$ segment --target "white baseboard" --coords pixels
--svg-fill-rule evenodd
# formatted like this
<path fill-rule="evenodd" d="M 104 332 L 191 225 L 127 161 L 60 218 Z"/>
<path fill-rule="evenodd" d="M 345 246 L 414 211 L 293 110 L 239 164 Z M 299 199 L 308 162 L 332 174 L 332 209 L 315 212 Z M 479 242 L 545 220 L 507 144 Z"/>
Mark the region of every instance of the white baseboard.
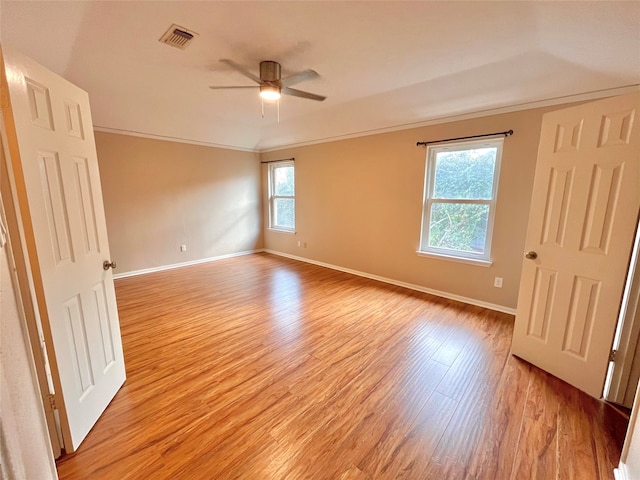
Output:
<path fill-rule="evenodd" d="M 256 249 L 254 250 L 246 251 L 174 264 L 114 274 L 113 278 L 117 279 L 157 272 L 194 265 L 251 254 L 264 252 L 323 267 L 386 283 L 433 295 L 448 299 L 481 307 L 513 315 L 515 315 L 516 310 L 512 308 L 454 294 L 400 281 L 393 279 L 318 261 L 281 252 L 268 249 Z"/>
<path fill-rule="evenodd" d="M 627 475 L 626 470 L 627 472 L 626 466 L 622 463 L 621 463 L 618 468 L 614 468 L 614 474 L 615 480 L 630 480 L 630 477 Z"/>
<path fill-rule="evenodd" d="M 328 268 L 363 277 L 425 293 L 489 309 L 513 315 L 515 315 L 516 310 L 512 308 L 458 295 L 428 288 L 418 285 L 408 283 L 372 274 L 313 260 L 268 249 L 263 249 L 264 252 Z"/>
<path fill-rule="evenodd" d="M 213 257 L 212 257 L 174 264 L 126 272 L 114 274 L 113 278 L 117 279 L 140 275 L 168 270 L 178 268 L 200 264 L 225 259 L 246 255 L 263 252 L 263 249 L 257 249 L 255 250 L 245 251 Z"/>

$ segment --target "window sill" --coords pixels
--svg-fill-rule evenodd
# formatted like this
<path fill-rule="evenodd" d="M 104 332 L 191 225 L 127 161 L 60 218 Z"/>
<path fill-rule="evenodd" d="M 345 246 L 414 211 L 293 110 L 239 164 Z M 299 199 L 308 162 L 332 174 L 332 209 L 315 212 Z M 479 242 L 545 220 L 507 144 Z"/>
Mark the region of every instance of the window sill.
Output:
<path fill-rule="evenodd" d="M 468 264 L 485 267 L 490 267 L 494 263 L 490 260 L 484 260 L 453 256 L 431 253 L 429 252 L 417 251 L 418 256 L 420 256 L 442 260 Z"/>
<path fill-rule="evenodd" d="M 270 231 L 287 234 L 291 235 L 295 235 L 297 231 L 293 230 L 289 230 L 280 228 L 268 227 L 269 232 Z"/>

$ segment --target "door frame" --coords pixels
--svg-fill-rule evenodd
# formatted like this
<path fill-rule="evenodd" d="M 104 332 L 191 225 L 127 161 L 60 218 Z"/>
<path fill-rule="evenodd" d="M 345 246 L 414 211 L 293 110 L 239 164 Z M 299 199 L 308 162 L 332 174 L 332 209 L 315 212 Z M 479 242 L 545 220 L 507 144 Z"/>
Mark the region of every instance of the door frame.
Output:
<path fill-rule="evenodd" d="M 635 393 L 637 385 L 637 379 L 630 378 L 636 363 L 640 361 L 640 353 L 638 349 L 640 345 L 640 219 L 639 219 L 632 252 L 629 264 L 626 283 L 619 314 L 612 350 L 616 351 L 615 358 L 610 364 L 605 384 L 603 397 L 608 401 L 626 406 L 630 408 L 633 403 L 633 397 L 629 400 L 629 396 Z"/>
<path fill-rule="evenodd" d="M 0 99 L 6 170 L 11 183 L 7 194 L 11 199 L 14 218 L 14 242 L 19 242 L 22 283 L 21 303 L 28 303 L 32 314 L 25 331 L 29 333 L 29 345 L 40 355 L 38 381 L 44 409 L 55 422 L 49 421 L 50 444 L 63 444 L 66 453 L 75 452 L 127 379 L 112 271 L 103 270 L 104 257 L 109 257 L 108 238 L 88 93 L 19 52 L 3 50 L 0 45 Z"/>
<path fill-rule="evenodd" d="M 26 331 L 35 368 L 37 381 L 54 458 L 60 457 L 63 447 L 62 436 L 50 398 L 51 394 L 47 373 L 48 360 L 45 355 L 40 340 L 41 327 L 37 306 L 34 300 L 33 277 L 28 258 L 25 254 L 25 242 L 19 208 L 15 194 L 16 188 L 11 163 L 11 155 L 8 147 L 4 120 L 0 115 L 0 177 L 2 178 L 0 188 L 6 221 L 11 252 L 12 268 L 16 282 L 17 292 L 26 327 Z"/>
<path fill-rule="evenodd" d="M 14 273 L 16 280 L 17 294 L 24 317 L 26 331 L 35 368 L 37 381 L 54 458 L 60 458 L 64 445 L 60 424 L 54 408 L 54 394 L 51 390 L 47 373 L 50 363 L 42 347 L 40 332 L 43 331 L 38 307 L 32 269 L 27 251 L 27 245 L 15 175 L 15 159 L 18 154 L 16 142 L 11 142 L 11 130 L 7 121 L 12 122 L 13 112 L 10 104 L 4 66 L 4 58 L 0 49 L 0 102 L 2 113 L 0 117 L 0 189 L 6 217 L 8 236 L 10 240 Z M 59 416 L 67 413 L 58 411 Z"/>

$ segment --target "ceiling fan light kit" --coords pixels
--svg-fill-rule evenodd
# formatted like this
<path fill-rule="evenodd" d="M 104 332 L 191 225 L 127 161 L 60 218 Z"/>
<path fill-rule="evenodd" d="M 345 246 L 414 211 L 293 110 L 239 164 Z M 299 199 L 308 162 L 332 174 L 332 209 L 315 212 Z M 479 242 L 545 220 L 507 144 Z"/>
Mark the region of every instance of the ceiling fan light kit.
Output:
<path fill-rule="evenodd" d="M 262 99 L 271 101 L 274 100 L 279 100 L 281 96 L 281 90 L 279 87 L 271 85 L 260 85 L 260 95 Z"/>
<path fill-rule="evenodd" d="M 291 86 L 301 82 L 319 77 L 319 74 L 313 70 L 309 69 L 303 71 L 284 78 L 281 77 L 281 65 L 277 62 L 268 60 L 260 62 L 259 69 L 259 77 L 244 67 L 228 59 L 221 59 L 220 62 L 224 63 L 259 85 L 259 94 L 262 100 L 273 101 L 278 101 L 283 94 L 316 101 L 324 101 L 327 97 L 291 88 Z M 210 89 L 229 89 L 256 88 L 247 86 L 211 86 Z M 264 104 L 263 106 L 263 117 L 264 115 Z"/>
<path fill-rule="evenodd" d="M 280 84 L 281 74 L 281 66 L 279 63 L 272 61 L 262 61 L 260 64 L 260 78 L 261 82 L 260 87 L 260 96 L 265 100 L 278 100 L 281 96 L 281 88 Z"/>

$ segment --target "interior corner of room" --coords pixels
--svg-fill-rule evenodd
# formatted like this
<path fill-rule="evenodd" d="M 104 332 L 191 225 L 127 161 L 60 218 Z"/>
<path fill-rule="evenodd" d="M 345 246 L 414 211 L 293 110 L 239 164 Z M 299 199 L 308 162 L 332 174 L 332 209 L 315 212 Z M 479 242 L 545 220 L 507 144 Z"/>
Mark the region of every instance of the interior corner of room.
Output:
<path fill-rule="evenodd" d="M 114 287 L 196 267 L 225 265 L 224 260 L 254 255 L 320 267 L 438 298 L 472 312 L 499 312 L 514 332 L 507 352 L 530 362 L 511 371 L 541 369 L 528 386 L 554 375 L 599 400 L 598 404 L 630 417 L 615 480 L 633 480 L 640 472 L 639 380 L 640 374 L 640 278 L 638 274 L 640 182 L 639 86 L 618 79 L 633 77 L 625 70 L 603 74 L 537 51 L 517 52 L 498 65 L 488 62 L 475 73 L 479 81 L 497 78 L 485 69 L 493 64 L 533 88 L 537 77 L 541 94 L 502 104 L 487 90 L 470 97 L 486 106 L 463 109 L 446 85 L 462 86 L 475 75 L 465 71 L 417 82 L 427 74 L 419 65 L 406 70 L 413 83 L 385 91 L 373 76 L 367 95 L 357 95 L 357 80 L 340 90 L 331 73 L 357 74 L 321 55 L 316 57 L 308 44 L 271 44 L 282 48 L 282 62 L 248 62 L 252 54 L 231 49 L 204 67 L 201 41 L 214 35 L 204 23 L 193 29 L 172 25 L 176 42 L 195 42 L 183 65 L 185 75 L 207 95 L 212 105 L 181 89 L 158 110 L 158 97 L 139 100 L 149 111 L 132 111 L 129 119 L 109 103 L 133 101 L 135 81 L 123 80 L 130 92 L 104 86 L 75 60 L 73 50 L 47 63 L 47 46 L 24 40 L 14 25 L 1 24 L 12 45 L 3 44 L 0 98 L 2 109 L 0 225 L 2 229 L 2 349 L 2 473 L 10 478 L 57 478 L 54 456 L 75 451 L 126 379 Z M 486 256 L 450 255 L 423 248 L 427 198 L 434 173 L 429 171 L 430 144 L 449 146 L 495 136 L 500 133 L 498 167 L 493 189 Z M 110 24 L 106 2 L 80 6 L 62 2 L 55 18 L 71 15 L 80 30 L 104 15 Z M 95 328 L 108 385 L 103 392 L 90 360 L 93 337 L 82 328 L 87 301 L 101 322 Z M 0 8 L 29 29 L 37 24 L 37 5 L 3 0 Z M 581 91 L 549 86 L 536 66 L 576 80 L 588 76 Z M 167 52 L 155 43 L 142 49 L 158 61 L 145 66 L 153 73 L 161 62 L 180 66 L 177 48 Z M 637 38 L 618 8 L 640 19 L 640 8 L 612 5 L 610 22 Z M 273 176 L 279 166 L 291 169 L 296 191 L 275 191 Z M 97 391 L 103 397 L 91 409 L 92 420 L 74 420 L 72 410 Z M 448 113 L 429 117 L 425 110 L 445 106 L 424 91 L 437 88 L 451 97 Z M 550 40 L 557 26 L 543 6 L 508 7 L 535 10 Z M 277 89 L 279 105 L 249 95 L 247 81 L 255 89 Z M 305 15 L 321 15 L 323 6 L 315 3 L 291 6 Z M 328 79 L 297 56 L 306 52 L 326 68 Z M 595 2 L 591 10 L 585 5 L 586 22 L 592 25 L 606 2 Z M 368 472 L 364 461 L 355 461 L 339 472 Z M 275 201 L 295 207 L 281 218 L 274 217 Z M 308 90 L 291 89 L 286 79 L 310 82 Z M 359 7 L 339 4 L 348 23 Z M 76 350 L 61 354 L 65 330 Z M 441 4 L 438 15 L 448 16 L 458 7 Z M 71 396 L 63 395 L 66 381 L 80 389 Z M 180 79 L 175 70 L 158 81 L 164 90 L 168 78 Z M 531 413 L 525 430 L 543 423 Z M 554 322 L 552 308 L 564 311 L 562 322 Z M 152 86 L 142 95 L 157 96 L 161 89 Z M 90 275 L 69 266 L 83 262 Z M 393 5 L 377 5 L 377 18 Z M 225 26 L 216 24 L 219 31 L 235 39 Z M 76 365 L 74 372 L 63 372 L 65 363 Z M 362 56 L 366 47 L 351 39 Z M 174 121 L 161 116 L 173 108 Z M 616 263 L 608 278 L 600 273 Z M 87 53 L 76 44 L 78 59 Z M 89 337 L 84 348 L 78 332 Z M 361 119 L 361 130 L 348 122 Z M 115 326 L 105 338 L 107 322 Z M 420 105 L 411 106 L 412 91 Z M 615 159 L 603 150 L 620 152 Z"/>
<path fill-rule="evenodd" d="M 101 132 L 95 133 L 110 244 L 113 256 L 118 259 L 118 277 L 233 254 L 263 250 L 370 276 L 513 313 L 515 309 L 527 215 L 519 214 L 529 209 L 539 130 L 543 112 L 551 110 L 543 108 L 347 140 L 262 153 L 243 152 Z M 411 139 L 418 138 L 461 136 L 464 132 L 504 127 L 515 127 L 519 133 L 505 143 L 499 189 L 491 269 L 416 256 L 421 214 L 424 170 L 424 149 L 417 148 Z M 290 235 L 268 228 L 267 171 L 260 167 L 260 160 L 295 157 L 296 235 Z M 504 278 L 503 288 L 494 288 L 495 276 Z M 395 161 L 389 162 L 387 154 L 394 151 Z M 181 252 L 179 245 L 186 245 L 186 252 Z"/>

